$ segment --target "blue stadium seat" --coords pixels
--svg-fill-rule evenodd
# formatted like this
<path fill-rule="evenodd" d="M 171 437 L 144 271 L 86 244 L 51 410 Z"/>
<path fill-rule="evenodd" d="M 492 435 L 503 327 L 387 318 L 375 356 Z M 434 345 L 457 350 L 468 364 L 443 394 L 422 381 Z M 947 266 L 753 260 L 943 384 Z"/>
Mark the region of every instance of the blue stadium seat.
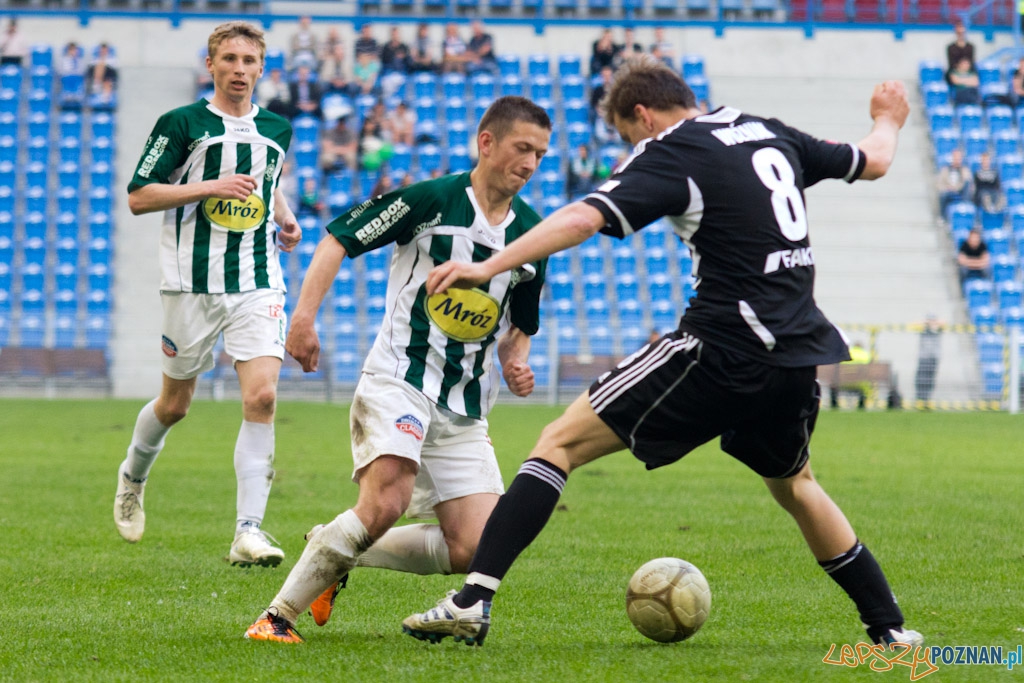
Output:
<path fill-rule="evenodd" d="M 75 289 L 57 289 L 54 294 L 54 310 L 57 315 L 67 316 L 77 314 L 79 303 Z"/>
<path fill-rule="evenodd" d="M 68 187 L 79 188 L 81 181 L 81 174 L 79 165 L 72 162 L 65 162 L 58 165 L 58 184 L 62 187 Z"/>
<path fill-rule="evenodd" d="M 546 171 L 541 173 L 539 178 L 540 188 L 542 196 L 547 197 L 557 196 L 564 200 L 565 196 L 565 177 L 560 173 L 556 171 Z"/>
<path fill-rule="evenodd" d="M 41 186 L 27 187 L 24 194 L 25 202 L 25 210 L 30 213 L 34 213 L 42 215 L 47 210 L 48 204 L 48 198 L 46 188 Z"/>
<path fill-rule="evenodd" d="M 0 162 L 5 162 L 13 164 L 17 161 L 18 150 L 18 146 L 14 136 L 6 136 L 0 137 Z"/>
<path fill-rule="evenodd" d="M 99 348 L 104 349 L 108 347 L 110 332 L 110 322 L 109 315 L 98 314 L 86 316 L 85 325 L 85 348 Z"/>
<path fill-rule="evenodd" d="M 561 78 L 560 87 L 563 101 L 567 103 L 574 100 L 584 100 L 586 97 L 586 85 L 584 79 L 578 75 L 571 75 Z"/>
<path fill-rule="evenodd" d="M 23 72 L 22 68 L 15 64 L 8 64 L 0 67 L 0 89 L 5 90 L 10 90 L 14 92 L 20 92 L 23 80 Z"/>
<path fill-rule="evenodd" d="M 475 128 L 478 123 L 482 118 L 484 114 L 493 102 L 491 99 L 483 98 L 485 99 L 478 99 L 473 102 L 473 110 L 470 120 Z"/>
<path fill-rule="evenodd" d="M 447 73 L 442 78 L 442 92 L 443 96 L 446 101 L 455 98 L 464 99 L 467 91 L 466 80 L 464 75 L 456 73 Z"/>
<path fill-rule="evenodd" d="M 620 302 L 627 301 L 634 301 L 639 299 L 639 286 L 637 277 L 631 273 L 625 273 L 616 276 L 615 281 L 616 300 Z"/>
<path fill-rule="evenodd" d="M 933 133 L 940 130 L 954 129 L 955 119 L 955 111 L 951 105 L 938 105 L 929 109 L 927 114 L 928 116 L 930 129 Z"/>
<path fill-rule="evenodd" d="M 1004 383 L 1005 369 L 1002 362 L 997 363 L 987 363 L 982 365 L 982 382 L 983 386 L 982 391 L 984 396 L 991 399 L 1002 397 Z"/>
<path fill-rule="evenodd" d="M 573 300 L 575 295 L 575 279 L 567 272 L 560 272 L 550 276 L 547 280 L 553 300 Z"/>
<path fill-rule="evenodd" d="M 54 282 L 54 288 L 58 291 L 67 289 L 76 290 L 78 285 L 79 274 L 77 266 L 77 258 L 72 261 L 66 256 L 64 261 L 58 256 L 58 262 L 53 270 Z M 58 246 L 59 253 L 67 254 L 70 249 L 74 249 L 77 256 L 77 245 L 71 240 L 65 240 L 70 243 L 62 249 Z"/>
<path fill-rule="evenodd" d="M 596 299 L 607 299 L 607 285 L 603 275 L 598 273 L 594 273 L 584 277 L 583 290 L 584 299 L 588 301 Z"/>
<path fill-rule="evenodd" d="M 105 264 L 93 264 L 88 267 L 87 272 L 87 282 L 89 290 L 110 290 L 110 270 Z"/>
<path fill-rule="evenodd" d="M 686 81 L 688 85 L 693 92 L 698 102 L 703 101 L 710 104 L 710 88 L 709 81 L 703 76 L 694 76 Z"/>
<path fill-rule="evenodd" d="M 63 349 L 74 348 L 77 344 L 77 337 L 79 327 L 75 315 L 57 315 L 54 321 L 54 348 Z"/>
<path fill-rule="evenodd" d="M 496 84 L 494 77 L 488 74 L 476 74 L 471 79 L 471 96 L 474 100 L 483 98 L 492 99 L 496 96 L 495 88 Z"/>
<path fill-rule="evenodd" d="M 648 277 L 648 295 L 651 302 L 660 301 L 671 301 L 672 293 L 671 281 L 667 274 L 663 273 L 659 273 Z"/>
<path fill-rule="evenodd" d="M 53 82 L 53 74 L 52 69 L 48 66 L 44 66 L 40 65 L 31 67 L 30 72 L 30 86 L 31 90 L 40 90 L 48 93 L 52 90 Z"/>
<path fill-rule="evenodd" d="M 464 146 L 450 147 L 448 155 L 448 173 L 460 173 L 470 171 L 473 167 L 473 163 L 470 157 L 469 148 Z"/>
<path fill-rule="evenodd" d="M 922 92 L 926 109 L 931 111 L 936 108 L 946 106 L 950 104 L 949 86 L 944 82 L 930 83 L 922 87 Z"/>
<path fill-rule="evenodd" d="M 1002 78 L 1000 71 L 1000 66 L 998 61 L 990 60 L 985 60 L 976 65 L 979 80 L 979 84 L 982 86 L 1001 82 Z"/>
<path fill-rule="evenodd" d="M 964 286 L 964 292 L 968 308 L 972 310 L 992 306 L 992 299 L 993 287 L 992 283 L 986 280 L 976 279 L 969 279 Z"/>
<path fill-rule="evenodd" d="M 15 115 L 18 111 L 20 100 L 18 93 L 12 90 L 4 89 L 0 91 L 0 113 Z"/>
<path fill-rule="evenodd" d="M 583 124 L 587 124 L 589 120 L 589 106 L 583 99 L 578 99 L 565 102 L 564 107 L 564 114 L 566 123 L 570 125 L 579 123 Z"/>
<path fill-rule="evenodd" d="M 932 83 L 945 83 L 945 70 L 941 62 L 931 59 L 919 61 L 919 81 L 923 87 Z"/>
<path fill-rule="evenodd" d="M 575 151 L 581 146 L 590 146 L 591 128 L 587 123 L 571 123 L 566 128 L 567 149 Z"/>
<path fill-rule="evenodd" d="M 615 337 L 609 327 L 605 324 L 590 326 L 587 331 L 589 349 L 591 354 L 596 355 L 610 356 L 615 354 Z"/>
<path fill-rule="evenodd" d="M 1009 281 L 1016 281 L 1017 277 L 1016 265 L 1010 256 L 1005 255 L 992 258 L 992 275 L 994 282 L 999 283 Z"/>
<path fill-rule="evenodd" d="M 497 60 L 499 71 L 501 77 L 512 76 L 521 76 L 521 61 L 519 55 L 512 53 L 503 53 L 498 56 Z"/>
<path fill-rule="evenodd" d="M 1006 197 L 1007 206 L 1011 208 L 1024 205 L 1024 181 L 1017 179 L 1003 179 L 1003 190 Z"/>
<path fill-rule="evenodd" d="M 993 150 L 996 157 L 1000 158 L 1012 155 L 1018 155 L 1020 152 L 1020 144 L 1015 130 L 1011 129 L 997 132 L 992 137 Z"/>
<path fill-rule="evenodd" d="M 549 100 L 553 98 L 553 81 L 549 78 L 545 76 L 536 76 L 529 81 L 529 98 L 536 100 Z"/>
<path fill-rule="evenodd" d="M 985 113 L 989 130 L 993 134 L 1002 131 L 1011 130 L 1015 127 L 1014 116 L 1012 109 L 1004 105 L 992 106 L 987 109 Z"/>
<path fill-rule="evenodd" d="M 568 252 L 563 251 L 551 255 L 548 260 L 548 274 L 552 275 L 564 273 L 569 273 L 571 268 L 571 258 Z"/>
<path fill-rule="evenodd" d="M 51 106 L 51 98 L 49 92 L 44 90 L 32 90 L 28 96 L 29 109 L 30 113 L 49 113 Z"/>
<path fill-rule="evenodd" d="M 0 215 L 6 215 L 13 214 L 14 208 L 14 192 L 12 186 L 0 186 Z M 3 236 L 3 232 L 0 232 L 0 236 Z"/>
<path fill-rule="evenodd" d="M 971 309 L 970 315 L 972 324 L 979 327 L 990 327 L 996 325 L 998 321 L 998 315 L 996 309 L 990 306 L 982 306 L 977 308 Z"/>
<path fill-rule="evenodd" d="M 30 139 L 27 146 L 28 152 L 28 160 L 30 164 L 35 163 L 47 164 L 49 161 L 50 151 L 49 142 L 46 137 L 38 136 Z"/>
<path fill-rule="evenodd" d="M 533 78 L 540 77 L 546 77 L 550 76 L 550 57 L 545 53 L 534 53 L 529 55 L 528 60 L 528 75 Z"/>
<path fill-rule="evenodd" d="M 59 163 L 70 163 L 79 164 L 81 160 L 82 141 L 78 138 L 74 137 L 67 137 L 60 140 L 59 151 Z"/>
<path fill-rule="evenodd" d="M 550 149 L 541 160 L 537 170 L 538 173 L 552 172 L 556 172 L 560 173 L 562 170 L 562 159 L 560 153 L 555 149 Z"/>
<path fill-rule="evenodd" d="M 558 75 L 563 79 L 568 76 L 581 76 L 581 55 L 574 53 L 562 53 L 557 57 L 558 69 Z"/>
<path fill-rule="evenodd" d="M 653 327 L 661 333 L 665 333 L 674 330 L 678 325 L 679 317 L 676 313 L 675 308 L 671 301 L 666 299 L 660 300 L 652 300 L 650 308 Z"/>
<path fill-rule="evenodd" d="M 951 205 L 948 209 L 947 213 L 948 222 L 952 231 L 964 230 L 968 230 L 974 227 L 976 212 L 974 205 L 966 202 L 962 202 Z"/>
<path fill-rule="evenodd" d="M 61 192 L 74 192 L 73 209 L 65 211 L 63 209 L 58 215 L 56 221 L 57 240 L 69 239 L 77 241 L 80 231 L 78 215 L 78 207 L 77 192 L 72 188 L 61 188 Z M 64 208 L 68 208 L 72 205 L 66 198 L 58 197 L 58 206 Z"/>
<path fill-rule="evenodd" d="M 41 348 L 44 344 L 46 329 L 45 317 L 39 313 L 34 312 L 29 314 L 23 314 L 20 318 L 18 326 L 19 330 L 19 345 L 26 348 Z"/>
<path fill-rule="evenodd" d="M 107 290 L 100 290 L 90 290 L 87 295 L 86 302 L 86 310 L 89 315 L 107 314 L 111 311 L 110 292 Z"/>
<path fill-rule="evenodd" d="M 522 96 L 524 93 L 523 79 L 515 74 L 501 76 L 500 85 L 500 96 Z"/>
<path fill-rule="evenodd" d="M 284 71 L 285 67 L 285 55 L 282 49 L 274 47 L 268 47 L 265 54 L 265 70 L 268 72 L 274 69 L 279 69 Z M 207 50 L 203 49 L 203 55 L 205 56 Z"/>
<path fill-rule="evenodd" d="M 437 121 L 438 117 L 438 108 L 436 96 L 429 98 L 420 98 L 415 101 L 414 106 L 414 110 L 417 117 L 417 122 L 422 123 L 428 121 Z"/>
<path fill-rule="evenodd" d="M 48 112 L 38 112 L 28 115 L 28 134 L 30 139 L 40 137 L 44 139 L 44 143 L 48 141 L 50 130 L 50 117 Z"/>
<path fill-rule="evenodd" d="M 95 187 L 100 186 L 111 187 L 113 175 L 110 163 L 98 162 L 90 165 L 89 174 L 91 186 Z"/>
<path fill-rule="evenodd" d="M 61 86 L 60 90 L 59 103 L 61 110 L 66 111 L 76 111 L 81 109 L 85 102 L 86 96 L 86 90 L 84 77 L 79 74 L 64 74 L 60 80 Z"/>
<path fill-rule="evenodd" d="M 436 145 L 429 144 L 417 146 L 417 155 L 420 168 L 424 171 L 429 172 L 438 169 L 442 169 L 442 160 L 441 149 Z"/>
<path fill-rule="evenodd" d="M 437 78 L 434 74 L 422 72 L 417 74 L 413 79 L 413 87 L 414 99 L 417 100 L 424 98 L 433 99 L 437 99 Z"/>
<path fill-rule="evenodd" d="M 990 214 L 991 215 L 1000 215 L 1000 220 L 997 224 L 987 229 L 983 221 L 983 236 L 991 256 L 994 257 L 1009 255 L 1010 251 L 1010 236 L 1003 228 L 1002 214 Z M 983 218 L 988 212 L 982 212 Z"/>
<path fill-rule="evenodd" d="M 36 161 L 28 164 L 25 171 L 25 182 L 27 186 L 47 186 L 47 181 L 48 169 L 45 162 Z"/>
<path fill-rule="evenodd" d="M 972 105 L 967 105 L 956 108 L 956 113 L 957 119 L 961 132 L 964 133 L 982 128 L 983 118 L 983 111 L 981 107 Z"/>
<path fill-rule="evenodd" d="M 93 138 L 102 137 L 107 137 L 113 139 L 114 135 L 114 121 L 112 116 L 107 113 L 96 113 L 91 117 L 90 126 L 91 135 Z"/>
<path fill-rule="evenodd" d="M 444 108 L 445 120 L 449 122 L 458 121 L 465 121 L 468 116 L 468 108 L 464 99 L 460 97 L 446 98 Z"/>
<path fill-rule="evenodd" d="M 999 282 L 996 287 L 999 311 L 1006 311 L 1024 306 L 1024 301 L 1022 298 L 1024 291 L 1019 283 L 1010 280 Z"/>
<path fill-rule="evenodd" d="M 613 270 L 617 275 L 628 274 L 632 274 L 636 272 L 636 257 L 634 251 L 630 248 L 626 246 L 619 246 L 614 248 L 613 253 Z"/>
<path fill-rule="evenodd" d="M 15 187 L 16 180 L 15 165 L 10 162 L 5 161 L 0 163 L 0 186 L 12 188 Z"/>
<path fill-rule="evenodd" d="M 1001 178 L 1011 178 L 1020 179 L 1024 173 L 1024 157 L 1018 154 L 1010 154 L 1001 156 L 997 160 L 997 166 L 999 170 Z"/>
<path fill-rule="evenodd" d="M 58 120 L 59 134 L 62 139 L 67 137 L 80 138 L 82 130 L 82 120 L 79 114 L 71 112 L 67 112 L 60 115 Z"/>
<path fill-rule="evenodd" d="M 48 226 L 45 213 L 37 211 L 26 214 L 24 218 L 24 246 L 27 247 L 32 241 L 37 240 L 42 241 L 45 245 L 48 235 Z"/>
<path fill-rule="evenodd" d="M 107 213 L 96 213 L 90 215 L 88 219 L 89 229 L 89 239 L 95 239 L 99 238 L 110 241 L 112 237 L 112 227 L 110 217 Z"/>
<path fill-rule="evenodd" d="M 104 264 L 109 267 L 111 259 L 110 246 L 106 240 L 100 239 L 89 240 L 88 247 L 88 260 L 90 264 Z"/>
<path fill-rule="evenodd" d="M 1024 308 L 1018 307 L 1016 308 L 1012 308 L 1001 311 L 1001 315 L 1003 324 L 1008 327 L 1015 327 L 1024 332 Z"/>
<path fill-rule="evenodd" d="M 559 327 L 557 336 L 558 340 L 558 350 L 560 355 L 574 355 L 579 353 L 580 347 L 580 336 L 575 326 L 565 325 Z"/>
<path fill-rule="evenodd" d="M 47 44 L 39 43 L 41 44 L 33 44 L 30 49 L 30 55 L 29 66 L 34 67 L 39 66 L 43 66 L 52 68 L 53 64 L 53 47 Z"/>

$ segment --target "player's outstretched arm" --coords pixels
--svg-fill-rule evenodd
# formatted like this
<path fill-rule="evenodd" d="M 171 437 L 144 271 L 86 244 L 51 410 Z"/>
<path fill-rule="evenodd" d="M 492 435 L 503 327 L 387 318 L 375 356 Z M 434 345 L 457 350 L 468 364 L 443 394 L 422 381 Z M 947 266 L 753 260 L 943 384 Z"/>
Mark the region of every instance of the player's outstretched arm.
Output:
<path fill-rule="evenodd" d="M 527 362 L 531 345 L 531 337 L 514 326 L 498 341 L 497 351 L 502 368 L 503 376 L 510 390 L 514 395 L 522 397 L 528 396 L 533 391 L 535 384 L 534 374 Z"/>
<path fill-rule="evenodd" d="M 327 235 L 318 245 L 311 263 L 305 274 L 298 302 L 292 316 L 285 347 L 286 351 L 299 362 L 305 372 L 316 372 L 319 364 L 320 343 L 315 327 L 315 321 L 317 313 L 338 272 L 341 263 L 346 254 L 345 247 L 332 235 Z"/>
<path fill-rule="evenodd" d="M 887 81 L 875 86 L 870 103 L 870 114 L 874 122 L 871 132 L 858 143 L 858 147 L 866 156 L 866 164 L 860 180 L 872 180 L 882 177 L 889 169 L 894 159 L 897 146 L 899 131 L 903 126 L 909 113 L 909 105 L 904 84 L 899 81 Z"/>
<path fill-rule="evenodd" d="M 212 197 L 245 201 L 258 186 L 254 177 L 243 174 L 237 174 L 223 178 L 193 183 L 179 184 L 153 183 L 137 188 L 129 194 L 129 208 L 133 214 L 137 215 L 176 208 L 201 201 Z"/>
<path fill-rule="evenodd" d="M 484 261 L 478 263 L 446 262 L 434 268 L 428 276 L 426 284 L 427 293 L 432 294 L 446 291 L 449 287 L 470 288 L 488 281 L 499 273 L 545 258 L 553 253 L 578 245 L 597 232 L 606 222 L 601 212 L 584 202 L 575 202 L 558 210 L 505 248 Z"/>

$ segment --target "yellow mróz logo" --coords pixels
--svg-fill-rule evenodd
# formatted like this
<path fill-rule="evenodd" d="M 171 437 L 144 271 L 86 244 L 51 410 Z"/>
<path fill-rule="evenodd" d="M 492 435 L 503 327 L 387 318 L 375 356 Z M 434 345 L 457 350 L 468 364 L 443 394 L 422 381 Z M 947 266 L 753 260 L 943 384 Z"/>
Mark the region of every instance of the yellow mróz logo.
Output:
<path fill-rule="evenodd" d="M 202 203 L 203 213 L 210 222 L 231 231 L 247 231 L 258 227 L 266 221 L 266 207 L 262 199 L 257 194 L 251 194 L 244 202 L 232 199 L 209 198 Z"/>
<path fill-rule="evenodd" d="M 498 301 L 490 295 L 476 288 L 468 290 L 451 288 L 447 292 L 435 294 L 427 298 L 425 305 L 426 311 L 431 321 L 449 338 L 461 342 L 480 342 L 498 328 L 500 307 Z"/>

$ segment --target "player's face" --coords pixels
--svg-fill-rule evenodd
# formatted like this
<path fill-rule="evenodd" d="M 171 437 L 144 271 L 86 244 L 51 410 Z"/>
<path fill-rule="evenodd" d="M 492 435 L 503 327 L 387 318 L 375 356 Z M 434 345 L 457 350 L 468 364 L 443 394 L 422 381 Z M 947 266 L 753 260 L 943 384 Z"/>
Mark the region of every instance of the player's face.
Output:
<path fill-rule="evenodd" d="M 510 195 L 518 193 L 532 176 L 548 148 L 550 131 L 536 124 L 518 121 L 513 126 L 510 132 L 499 140 L 488 136 L 481 151 L 482 160 L 487 163 L 491 171 L 489 175 L 498 186 Z"/>
<path fill-rule="evenodd" d="M 242 37 L 234 37 L 221 42 L 212 58 L 207 56 L 207 68 L 214 81 L 215 90 L 234 102 L 242 102 L 251 99 L 254 88 L 263 71 L 263 62 L 258 46 Z"/>

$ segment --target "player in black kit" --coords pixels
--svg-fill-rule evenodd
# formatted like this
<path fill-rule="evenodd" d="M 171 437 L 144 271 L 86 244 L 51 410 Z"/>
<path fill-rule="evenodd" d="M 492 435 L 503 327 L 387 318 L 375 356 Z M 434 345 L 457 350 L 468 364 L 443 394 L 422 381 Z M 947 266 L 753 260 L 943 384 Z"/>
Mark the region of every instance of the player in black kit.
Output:
<path fill-rule="evenodd" d="M 435 642 L 448 635 L 471 644 L 483 642 L 489 627 L 490 600 L 510 566 L 545 526 L 571 470 L 626 447 L 650 469 L 675 462 L 696 447 L 720 435 L 722 449 L 761 475 L 776 501 L 793 516 L 820 566 L 853 598 L 869 637 L 876 643 L 921 645 L 922 635 L 903 628 L 903 617 L 880 567 L 810 471 L 808 446 L 821 401 L 815 367 L 850 359 L 845 340 L 814 303 L 814 260 L 808 237 L 803 190 L 824 179 L 873 180 L 888 172 L 909 109 L 903 84 L 891 81 L 876 86 L 870 102 L 873 130 L 855 145 L 821 141 L 772 119 L 763 119 L 726 107 L 702 115 L 693 94 L 677 74 L 656 60 L 643 56 L 622 66 L 606 99 L 606 117 L 634 147 L 633 153 L 598 190 L 558 211 L 486 262 L 442 264 L 428 277 L 428 292 L 474 286 L 496 274 L 580 243 L 598 231 L 622 238 L 665 216 L 692 252 L 697 293 L 675 331 L 640 349 L 600 378 L 548 427 L 489 519 L 462 590 L 403 622 L 405 633 Z"/>

